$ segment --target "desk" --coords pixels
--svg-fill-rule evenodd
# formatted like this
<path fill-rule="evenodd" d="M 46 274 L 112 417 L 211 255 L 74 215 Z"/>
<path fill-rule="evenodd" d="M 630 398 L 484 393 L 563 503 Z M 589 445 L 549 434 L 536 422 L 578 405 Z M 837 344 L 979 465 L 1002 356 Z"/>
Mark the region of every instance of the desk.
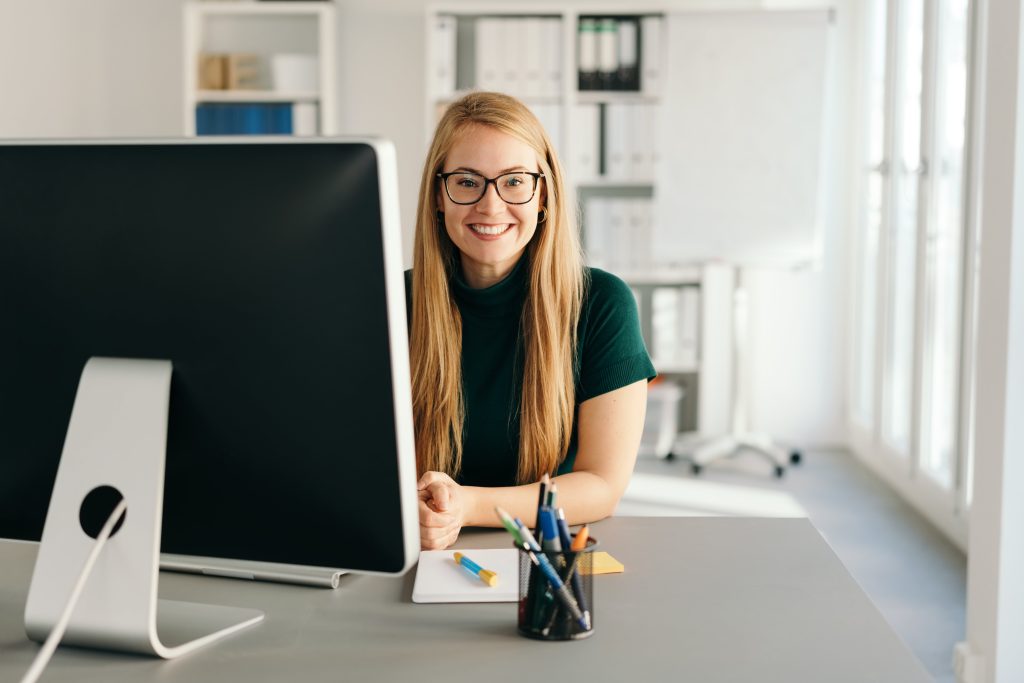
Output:
<path fill-rule="evenodd" d="M 160 597 L 259 608 L 267 613 L 265 622 L 179 660 L 169 661 L 67 648 L 59 648 L 41 681 L 277 681 L 441 681 L 445 683 L 535 680 L 526 671 L 551 671 L 553 681 L 651 681 L 820 683 L 912 683 L 930 678 L 860 589 L 816 530 L 804 519 L 714 518 L 622 518 L 595 524 L 592 534 L 626 566 L 626 573 L 595 577 L 595 634 L 587 640 L 565 643 L 536 642 L 517 636 L 515 604 L 416 605 L 410 602 L 414 571 L 400 578 L 346 575 L 337 591 L 168 573 L 160 575 Z M 0 680 L 19 680 L 38 648 L 23 635 L 22 616 L 36 550 L 34 545 L 0 541 Z M 505 532 L 466 530 L 457 547 L 508 547 Z"/>

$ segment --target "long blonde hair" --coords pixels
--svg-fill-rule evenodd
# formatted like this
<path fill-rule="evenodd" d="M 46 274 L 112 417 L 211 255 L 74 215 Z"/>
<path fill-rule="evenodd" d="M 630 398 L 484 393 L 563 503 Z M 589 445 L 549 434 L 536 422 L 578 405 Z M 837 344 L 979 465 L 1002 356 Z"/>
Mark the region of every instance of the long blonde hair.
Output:
<path fill-rule="evenodd" d="M 473 92 L 453 103 L 441 118 L 427 156 L 420 185 L 412 277 L 411 366 L 418 471 L 441 471 L 455 477 L 461 469 L 463 426 L 465 411 L 461 371 L 462 320 L 449 286 L 449 279 L 459 264 L 458 252 L 439 217 L 437 173 L 442 172 L 446 157 L 461 134 L 470 126 L 485 125 L 523 141 L 536 151 L 546 191 L 543 200 L 547 218 L 539 221 L 524 258 L 529 258 L 528 289 L 521 317 L 523 368 L 517 483 L 536 482 L 544 472 L 552 474 L 568 450 L 575 410 L 574 360 L 577 328 L 585 285 L 582 253 L 574 208 L 567 201 L 562 169 L 549 138 L 532 112 L 517 99 L 500 93 Z"/>

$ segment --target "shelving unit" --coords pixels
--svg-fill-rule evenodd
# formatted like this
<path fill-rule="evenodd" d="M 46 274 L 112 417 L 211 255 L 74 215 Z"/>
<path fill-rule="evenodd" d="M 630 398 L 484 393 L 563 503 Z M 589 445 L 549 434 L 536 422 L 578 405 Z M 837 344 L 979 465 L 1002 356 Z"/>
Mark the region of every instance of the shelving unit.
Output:
<path fill-rule="evenodd" d="M 197 108 L 207 104 L 306 104 L 305 114 L 313 113 L 311 128 L 296 133 L 323 135 L 336 135 L 335 13 L 333 3 L 324 1 L 276 2 L 243 1 L 221 2 L 191 0 L 184 5 L 184 32 L 183 66 L 184 70 L 183 127 L 186 136 L 197 135 Z M 199 58 L 201 53 L 244 53 L 256 55 L 260 63 L 259 88 L 234 90 L 207 90 L 199 88 Z M 273 82 L 271 66 L 274 56 L 284 54 L 308 55 L 316 58 L 316 90 L 280 88 Z"/>
<path fill-rule="evenodd" d="M 658 145 L 657 108 L 663 106 L 660 94 L 665 45 L 663 19 L 670 6 L 525 4 L 514 8 L 462 3 L 430 5 L 427 13 L 425 75 L 426 88 L 425 127 L 428 140 L 447 104 L 473 89 L 496 89 L 516 96 L 533 109 L 547 129 L 566 167 L 570 192 L 582 206 L 584 243 L 590 264 L 614 272 L 631 285 L 637 297 L 643 331 L 659 373 L 685 390 L 676 421 L 681 431 L 712 431 L 718 426 L 706 424 L 703 406 L 706 388 L 699 380 L 707 364 L 717 370 L 727 349 L 719 349 L 711 340 L 721 338 L 721 316 L 706 316 L 708 294 L 722 295 L 717 274 L 706 280 L 707 267 L 658 268 L 650 254 L 621 262 L 614 260 L 637 235 L 650 234 L 653 212 L 648 208 L 646 229 L 619 223 L 617 233 L 601 235 L 600 222 L 588 214 L 605 215 L 610 201 L 641 208 L 652 203 L 659 190 L 655 169 Z M 638 90 L 580 90 L 580 20 L 596 16 L 633 24 L 639 77 Z M 655 338 L 664 316 L 655 316 L 655 302 L 673 298 L 697 308 L 676 311 L 680 321 L 684 318 L 695 327 L 682 334 L 678 323 L 665 323 L 688 338 L 686 352 L 659 358 L 656 352 L 666 347 Z M 609 110 L 621 124 L 629 107 L 649 107 L 650 125 L 609 131 Z M 610 151 L 616 135 L 639 142 L 640 150 L 626 150 L 631 157 L 626 166 L 610 169 Z M 497 44 L 517 46 L 514 51 L 484 52 L 502 25 L 512 32 Z M 480 88 L 479 73 L 499 73 L 498 84 Z M 672 439 L 658 438 L 657 455 L 666 456 Z M 481 66 L 480 60 L 500 59 L 506 53 L 516 61 Z M 506 68 L 512 74 L 507 87 L 501 87 L 500 75 Z M 557 87 L 549 81 L 539 87 L 529 78 L 555 78 Z M 639 166 L 633 163 L 635 154 L 648 155 Z M 590 212 L 587 207 L 595 200 L 602 209 Z M 543 40 L 543 36 L 555 36 L 556 44 Z"/>

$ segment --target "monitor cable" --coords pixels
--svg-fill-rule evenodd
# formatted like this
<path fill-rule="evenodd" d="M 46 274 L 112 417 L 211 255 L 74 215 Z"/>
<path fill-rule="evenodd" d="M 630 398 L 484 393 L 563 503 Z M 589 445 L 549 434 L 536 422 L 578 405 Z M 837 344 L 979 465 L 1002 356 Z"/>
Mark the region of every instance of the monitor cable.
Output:
<path fill-rule="evenodd" d="M 19 683 L 35 683 L 47 665 L 64 634 L 73 611 L 101 550 L 111 535 L 115 526 L 120 520 L 126 509 L 126 501 L 122 498 L 110 515 L 99 533 L 96 537 L 96 541 L 73 588 L 66 604 L 57 622 L 47 637 L 31 666 Z"/>

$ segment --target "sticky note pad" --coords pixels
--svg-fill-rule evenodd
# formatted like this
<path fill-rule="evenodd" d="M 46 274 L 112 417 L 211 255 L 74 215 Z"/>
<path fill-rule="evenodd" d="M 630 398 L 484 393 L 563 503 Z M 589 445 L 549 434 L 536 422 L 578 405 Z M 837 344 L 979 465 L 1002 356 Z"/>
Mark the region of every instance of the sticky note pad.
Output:
<path fill-rule="evenodd" d="M 624 572 L 624 565 L 606 552 L 601 551 L 593 552 L 592 566 L 589 572 L 582 568 L 585 566 L 581 564 L 581 573 L 588 573 L 593 575 Z"/>

